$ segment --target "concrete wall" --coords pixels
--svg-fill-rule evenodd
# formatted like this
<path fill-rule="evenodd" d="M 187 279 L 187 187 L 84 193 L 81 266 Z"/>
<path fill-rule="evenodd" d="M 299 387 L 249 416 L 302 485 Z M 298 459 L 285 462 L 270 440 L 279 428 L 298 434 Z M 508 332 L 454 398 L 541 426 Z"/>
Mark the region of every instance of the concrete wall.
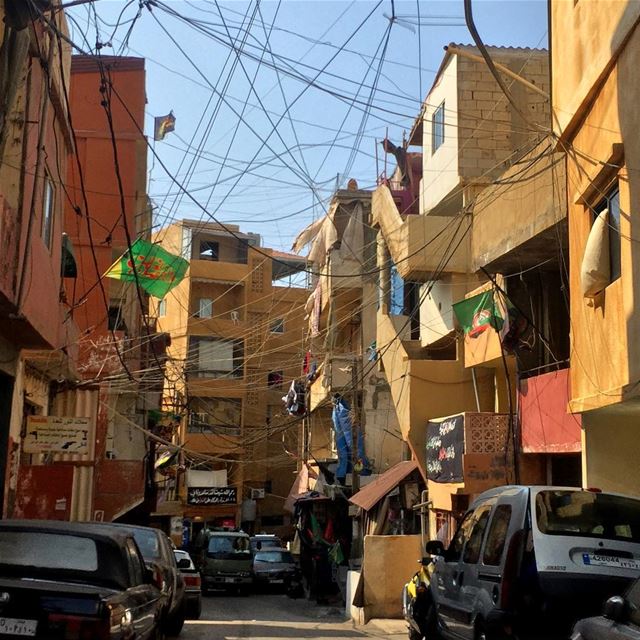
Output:
<path fill-rule="evenodd" d="M 459 184 L 458 159 L 460 141 L 458 129 L 458 56 L 449 56 L 438 80 L 426 98 L 423 119 L 423 177 L 421 183 L 421 197 L 420 210 L 423 215 L 432 209 Z M 445 108 L 444 143 L 432 154 L 432 117 L 435 111 L 444 102 Z"/>
<path fill-rule="evenodd" d="M 637 432 L 639 411 L 637 405 L 635 408 L 617 412 L 604 410 L 583 413 L 583 486 L 600 488 L 604 491 L 618 492 L 637 496 L 640 495 L 640 476 L 637 471 L 640 457 L 640 439 Z"/>
<path fill-rule="evenodd" d="M 367 535 L 364 539 L 364 556 L 363 561 L 365 613 L 366 619 L 379 618 L 402 618 L 401 594 L 403 585 L 410 579 L 417 570 L 419 561 L 422 556 L 421 539 L 420 535 L 404 536 L 377 536 Z"/>
<path fill-rule="evenodd" d="M 634 0 L 590 0 L 570 3 L 565 0 L 551 0 L 551 42 L 553 61 L 553 89 L 554 127 L 557 133 L 569 134 L 580 121 L 594 92 L 606 76 L 615 58 L 640 16 L 640 4 Z M 629 103 L 634 104 L 633 98 L 629 98 Z"/>

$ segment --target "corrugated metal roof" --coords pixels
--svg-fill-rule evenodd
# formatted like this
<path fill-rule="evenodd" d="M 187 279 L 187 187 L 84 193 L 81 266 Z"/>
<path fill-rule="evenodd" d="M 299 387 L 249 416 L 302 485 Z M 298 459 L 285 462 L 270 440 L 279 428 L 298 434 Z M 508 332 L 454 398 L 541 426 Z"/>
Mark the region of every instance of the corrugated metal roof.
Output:
<path fill-rule="evenodd" d="M 418 462 L 414 461 L 405 461 L 397 464 L 378 477 L 349 499 L 349 502 L 362 508 L 363 510 L 368 511 L 382 499 L 404 479 L 419 468 Z"/>

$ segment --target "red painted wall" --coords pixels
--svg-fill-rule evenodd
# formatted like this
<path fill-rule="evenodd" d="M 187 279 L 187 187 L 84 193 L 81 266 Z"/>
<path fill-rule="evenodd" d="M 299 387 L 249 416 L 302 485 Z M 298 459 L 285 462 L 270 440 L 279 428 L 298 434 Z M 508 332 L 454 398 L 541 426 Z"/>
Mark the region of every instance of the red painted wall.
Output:
<path fill-rule="evenodd" d="M 32 466 L 28 465 L 20 466 L 18 478 L 18 488 L 13 517 L 18 518 L 69 520 L 70 516 L 74 470 L 73 465 L 61 464 Z"/>
<path fill-rule="evenodd" d="M 581 415 L 568 413 L 568 402 L 570 395 L 569 369 L 559 370 L 522 380 L 518 394 L 522 440 L 522 450 L 526 453 L 568 453 L 581 451 Z"/>

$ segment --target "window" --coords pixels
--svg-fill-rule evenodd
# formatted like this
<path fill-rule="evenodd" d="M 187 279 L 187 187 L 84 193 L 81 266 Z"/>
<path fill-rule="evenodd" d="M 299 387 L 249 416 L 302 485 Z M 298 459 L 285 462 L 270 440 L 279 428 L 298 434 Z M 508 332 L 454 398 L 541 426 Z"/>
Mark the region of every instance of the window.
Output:
<path fill-rule="evenodd" d="M 108 311 L 108 330 L 113 331 L 125 331 L 127 330 L 123 315 L 122 305 L 122 301 L 116 300 L 111 300 Z"/>
<path fill-rule="evenodd" d="M 43 213 L 42 234 L 42 238 L 47 247 L 50 247 L 53 227 L 54 207 L 54 189 L 53 184 L 49 176 L 47 174 L 44 180 L 43 203 Z"/>
<path fill-rule="evenodd" d="M 167 304 L 166 299 L 160 299 L 158 303 L 158 317 L 162 317 L 166 316 L 166 312 Z"/>
<path fill-rule="evenodd" d="M 135 545 L 132 540 L 128 539 L 126 543 L 126 547 L 129 559 L 129 566 L 131 577 L 131 584 L 136 585 L 145 584 L 144 572 L 143 570 L 144 564 Z"/>
<path fill-rule="evenodd" d="M 198 257 L 200 260 L 204 260 L 219 261 L 219 246 L 218 242 L 210 241 L 200 241 L 200 252 Z"/>
<path fill-rule="evenodd" d="M 610 282 L 617 280 L 621 274 L 620 237 L 620 205 L 619 188 L 616 180 L 615 185 L 607 194 L 604 198 L 593 210 L 593 221 L 603 210 L 608 209 L 608 220 L 610 267 Z"/>
<path fill-rule="evenodd" d="M 272 388 L 280 388 L 284 382 L 284 378 L 283 371 L 273 371 L 268 373 L 268 386 Z"/>
<path fill-rule="evenodd" d="M 484 565 L 499 566 L 505 545 L 506 537 L 509 527 L 512 509 L 510 505 L 498 505 L 495 509 L 487 537 L 483 558 Z"/>
<path fill-rule="evenodd" d="M 538 492 L 536 498 L 536 516 L 538 529 L 542 534 L 617 540 L 633 543 L 640 543 L 640 500 L 590 491 L 547 490 Z"/>
<path fill-rule="evenodd" d="M 200 377 L 223 378 L 227 377 L 242 378 L 244 374 L 244 344 L 242 340 L 231 340 L 216 338 L 192 337 L 190 341 L 189 358 L 189 368 L 191 372 Z"/>
<path fill-rule="evenodd" d="M 199 307 L 198 311 L 197 316 L 201 318 L 211 318 L 213 309 L 213 303 L 212 299 L 206 298 L 199 298 Z"/>
<path fill-rule="evenodd" d="M 432 153 L 433 155 L 444 142 L 445 136 L 445 124 L 444 119 L 445 103 L 443 102 L 434 112 L 432 116 Z"/>
<path fill-rule="evenodd" d="M 446 553 L 446 562 L 455 562 L 459 560 L 465 544 L 469 537 L 472 528 L 475 523 L 474 513 L 470 512 L 466 516 L 457 530 Z"/>
<path fill-rule="evenodd" d="M 485 505 L 474 511 L 474 517 L 475 523 L 472 530 L 464 551 L 463 561 L 470 564 L 474 564 L 478 562 L 480 556 L 480 552 L 485 531 L 487 526 L 492 505 Z"/>
<path fill-rule="evenodd" d="M 284 333 L 284 319 L 282 318 L 278 318 L 271 323 L 270 328 L 270 332 L 273 333 L 277 333 L 281 334 Z"/>

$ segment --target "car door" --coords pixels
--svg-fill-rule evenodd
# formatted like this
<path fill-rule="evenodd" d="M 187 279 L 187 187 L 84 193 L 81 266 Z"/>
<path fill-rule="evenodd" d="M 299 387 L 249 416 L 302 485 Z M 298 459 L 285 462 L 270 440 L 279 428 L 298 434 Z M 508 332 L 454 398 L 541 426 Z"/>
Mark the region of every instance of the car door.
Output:
<path fill-rule="evenodd" d="M 126 543 L 131 584 L 132 585 L 128 591 L 128 597 L 132 605 L 130 609 L 136 638 L 152 638 L 156 622 L 159 618 L 160 598 L 160 591 L 153 585 L 147 582 L 146 574 L 147 572 L 146 565 L 133 540 L 129 539 Z"/>
<path fill-rule="evenodd" d="M 432 589 L 437 608 L 439 619 L 442 625 L 448 633 L 463 638 L 463 613 L 460 598 L 460 589 L 458 581 L 458 575 L 460 570 L 463 551 L 475 523 L 474 511 L 470 511 L 464 517 L 444 555 L 436 559 L 436 565 L 432 580 Z"/>
<path fill-rule="evenodd" d="M 481 552 L 491 513 L 496 501 L 494 499 L 482 504 L 473 513 L 473 525 L 468 539 L 464 547 L 456 579 L 459 592 L 458 600 L 460 605 L 460 633 L 463 637 L 473 640 L 475 629 L 474 625 L 476 617 L 483 608 L 483 592 L 484 586 L 480 578 L 480 566 Z"/>

